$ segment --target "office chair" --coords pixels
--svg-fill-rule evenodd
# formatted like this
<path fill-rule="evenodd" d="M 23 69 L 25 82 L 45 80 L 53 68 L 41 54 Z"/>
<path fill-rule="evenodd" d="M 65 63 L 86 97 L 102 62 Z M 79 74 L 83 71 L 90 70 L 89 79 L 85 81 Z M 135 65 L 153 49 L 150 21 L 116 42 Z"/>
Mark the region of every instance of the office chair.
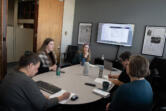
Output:
<path fill-rule="evenodd" d="M 150 66 L 150 70 L 151 74 L 149 78 L 150 78 L 150 83 L 151 83 L 154 94 L 155 108 L 154 108 L 155 110 L 153 111 L 166 111 L 166 88 L 165 90 L 166 82 L 166 72 L 165 68 L 166 64 L 166 59 L 156 58 L 154 58 L 151 63 Z"/>
<path fill-rule="evenodd" d="M 74 64 L 72 62 L 75 57 L 76 57 L 78 53 L 79 47 L 74 45 L 69 45 L 65 54 L 64 55 L 64 64 L 68 66 Z"/>
<path fill-rule="evenodd" d="M 0 105 L 0 111 L 9 111 L 7 109 Z"/>

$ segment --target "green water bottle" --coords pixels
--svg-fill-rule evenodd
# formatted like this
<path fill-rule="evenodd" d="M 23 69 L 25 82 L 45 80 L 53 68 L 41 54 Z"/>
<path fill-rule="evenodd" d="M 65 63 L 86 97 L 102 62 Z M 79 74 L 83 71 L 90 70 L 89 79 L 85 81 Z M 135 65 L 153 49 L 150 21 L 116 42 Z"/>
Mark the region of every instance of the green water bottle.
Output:
<path fill-rule="evenodd" d="M 59 76 L 60 76 L 60 67 L 57 67 L 56 71 L 56 75 Z"/>

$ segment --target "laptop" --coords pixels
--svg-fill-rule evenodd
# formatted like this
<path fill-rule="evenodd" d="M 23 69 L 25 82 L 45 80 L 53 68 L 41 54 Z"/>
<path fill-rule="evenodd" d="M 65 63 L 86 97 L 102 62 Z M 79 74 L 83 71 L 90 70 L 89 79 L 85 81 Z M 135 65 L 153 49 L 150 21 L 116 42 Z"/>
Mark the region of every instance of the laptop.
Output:
<path fill-rule="evenodd" d="M 113 66 L 111 61 L 107 60 L 104 60 L 104 68 L 109 70 L 112 71 L 117 71 L 118 69 L 111 67 Z"/>
<path fill-rule="evenodd" d="M 111 72 L 112 68 L 112 62 L 107 60 L 104 60 L 104 68 L 110 70 Z"/>

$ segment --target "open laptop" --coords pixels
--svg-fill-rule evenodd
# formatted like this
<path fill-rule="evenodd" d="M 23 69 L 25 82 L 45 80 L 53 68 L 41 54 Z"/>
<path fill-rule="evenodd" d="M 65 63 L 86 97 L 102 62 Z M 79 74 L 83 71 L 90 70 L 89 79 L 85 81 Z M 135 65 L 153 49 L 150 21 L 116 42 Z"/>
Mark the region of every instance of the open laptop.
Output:
<path fill-rule="evenodd" d="M 112 62 L 108 60 L 104 60 L 104 68 L 109 70 L 112 71 L 117 71 L 118 69 L 112 67 Z"/>

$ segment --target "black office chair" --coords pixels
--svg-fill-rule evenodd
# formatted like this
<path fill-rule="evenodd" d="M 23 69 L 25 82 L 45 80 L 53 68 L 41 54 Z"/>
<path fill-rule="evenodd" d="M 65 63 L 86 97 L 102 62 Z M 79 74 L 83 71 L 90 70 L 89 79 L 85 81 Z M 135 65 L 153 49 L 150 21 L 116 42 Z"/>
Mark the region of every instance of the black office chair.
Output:
<path fill-rule="evenodd" d="M 66 53 L 64 53 L 64 65 L 65 63 L 64 68 L 66 66 L 70 66 L 71 65 L 76 63 L 73 63 L 73 61 L 77 55 L 79 50 L 79 47 L 74 45 L 69 45 L 67 49 Z"/>
<path fill-rule="evenodd" d="M 7 109 L 0 105 L 0 111 L 9 111 Z"/>
<path fill-rule="evenodd" d="M 166 64 L 166 59 L 156 58 L 154 58 L 151 63 L 150 66 L 151 76 L 150 74 L 149 80 L 152 86 L 152 87 L 154 94 L 154 101 L 155 105 L 154 106 L 154 110 L 152 111 L 166 111 L 166 88 L 165 90 L 166 82 L 166 72 L 165 68 Z"/>

